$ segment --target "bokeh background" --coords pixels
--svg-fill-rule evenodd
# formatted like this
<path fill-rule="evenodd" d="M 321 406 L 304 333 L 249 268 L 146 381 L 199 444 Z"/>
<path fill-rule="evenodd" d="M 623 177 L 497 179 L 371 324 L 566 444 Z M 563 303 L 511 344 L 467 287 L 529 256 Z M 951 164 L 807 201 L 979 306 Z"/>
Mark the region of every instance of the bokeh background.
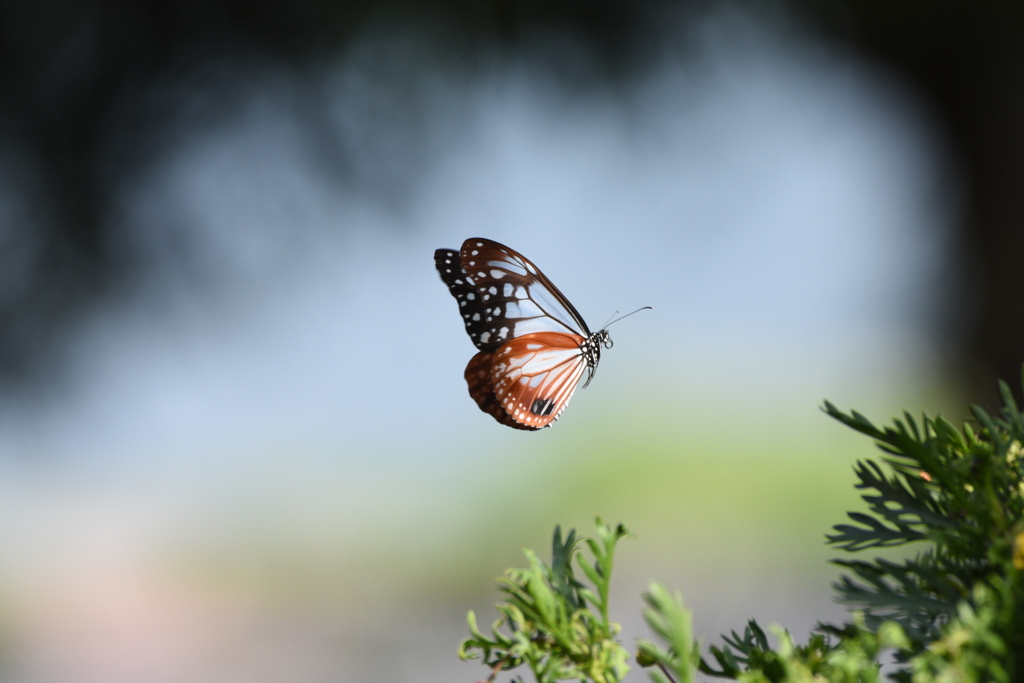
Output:
<path fill-rule="evenodd" d="M 754 617 L 804 635 L 817 621 L 843 618 L 831 600 L 824 532 L 858 504 L 850 465 L 873 448 L 819 412 L 823 398 L 883 421 L 904 407 L 963 417 L 968 400 L 991 405 L 995 378 L 1020 376 L 1024 154 L 1024 11 L 1016 3 L 655 1 L 447 2 L 10 0 L 0 4 L 0 676 L 13 682 L 474 681 L 487 672 L 454 657 L 468 608 L 491 621 L 495 575 L 522 562 L 521 547 L 546 548 L 556 522 L 588 532 L 598 514 L 637 533 L 621 546 L 612 607 L 627 646 L 645 636 L 639 594 L 651 578 L 683 591 L 705 644 Z M 611 328 L 616 345 L 554 429 L 521 434 L 479 412 L 466 394 L 461 372 L 473 352 L 447 291 L 433 271 L 432 250 L 487 236 L 513 246 L 541 265 L 595 328 L 615 311 L 654 307 Z"/>

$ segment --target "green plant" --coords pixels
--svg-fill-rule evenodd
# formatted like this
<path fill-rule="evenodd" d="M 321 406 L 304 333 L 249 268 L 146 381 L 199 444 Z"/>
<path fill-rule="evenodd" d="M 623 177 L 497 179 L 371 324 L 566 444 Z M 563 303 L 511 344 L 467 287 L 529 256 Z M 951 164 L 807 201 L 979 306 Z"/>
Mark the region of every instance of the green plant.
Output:
<path fill-rule="evenodd" d="M 527 569 L 510 569 L 499 579 L 505 599 L 496 606 L 502 616 L 493 624 L 490 638 L 479 631 L 474 613 L 470 610 L 467 620 L 471 634 L 460 646 L 459 655 L 462 659 L 480 658 L 491 670 L 489 682 L 500 672 L 527 664 L 539 683 L 571 679 L 588 680 L 598 683 L 617 683 L 628 670 L 628 652 L 615 638 L 621 627 L 608 619 L 608 597 L 616 544 L 629 533 L 621 524 L 613 528 L 598 518 L 596 522 L 598 539 L 584 539 L 594 561 L 590 565 L 578 551 L 575 530 L 570 530 L 563 543 L 560 528 L 556 526 L 553 537 L 551 566 L 546 565 L 529 549 L 524 550 L 530 565 Z M 573 568 L 573 557 L 590 582 L 592 588 L 577 580 Z"/>
<path fill-rule="evenodd" d="M 845 414 L 826 401 L 825 413 L 873 439 L 884 454 L 880 460 L 859 460 L 854 469 L 869 512 L 848 512 L 852 524 L 837 524 L 827 542 L 851 553 L 877 548 L 921 544 L 920 553 L 901 561 L 836 559 L 832 562 L 851 572 L 834 584 L 838 600 L 854 609 L 844 624 L 821 624 L 804 645 L 796 645 L 782 627 L 772 627 L 777 643 L 773 649 L 764 630 L 751 619 L 741 635 L 734 631 L 723 637 L 724 646 L 709 646 L 706 660 L 693 640 L 691 616 L 680 596 L 653 582 L 645 596 L 644 618 L 661 644 L 642 639 L 636 659 L 656 683 L 691 683 L 696 672 L 746 683 L 875 683 L 880 677 L 880 655 L 890 648 L 899 666 L 890 676 L 900 683 L 1016 683 L 1024 681 L 1024 418 L 1006 384 L 999 383 L 1004 405 L 994 417 L 975 405 L 972 418 L 959 429 L 941 417 L 915 419 L 908 413 L 881 429 L 855 411 Z M 614 640 L 619 628 L 607 620 L 607 598 L 616 541 L 627 533 L 621 525 L 614 530 L 598 520 L 599 543 L 588 539 L 595 565 L 579 562 L 597 593 L 575 580 L 571 561 L 576 542 L 574 530 L 562 544 L 559 527 L 555 529 L 552 566 L 547 567 L 529 550 L 530 569 L 508 571 L 492 639 L 481 635 L 470 612 L 470 637 L 459 652 L 466 659 L 479 649 L 493 674 L 528 662 L 539 683 L 567 679 L 618 682 L 627 669 L 622 647 Z"/>
<path fill-rule="evenodd" d="M 891 472 L 887 475 L 875 461 L 859 462 L 855 471 L 872 514 L 848 513 L 856 525 L 838 525 L 828 541 L 847 551 L 924 542 L 928 546 L 913 557 L 897 563 L 885 559 L 833 561 L 852 571 L 855 577 L 844 576 L 834 585 L 840 601 L 863 610 L 867 627 L 874 631 L 884 620 L 899 623 L 911 643 L 909 649 L 898 656 L 903 662 L 945 636 L 949 624 L 967 609 L 976 609 L 977 588 L 986 587 L 981 594 L 994 596 L 992 629 L 1006 642 L 1009 667 L 1020 666 L 1024 645 L 1024 586 L 1020 574 L 1020 541 L 1024 526 L 1024 419 L 1007 384 L 999 383 L 1004 405 L 994 418 L 978 407 L 972 407 L 973 419 L 958 430 L 945 419 L 923 416 L 919 423 L 908 414 L 881 430 L 856 411 L 846 415 L 827 402 L 825 412 L 876 441 Z"/>
<path fill-rule="evenodd" d="M 645 620 L 654 633 L 668 645 L 668 649 L 663 649 L 651 641 L 641 640 L 638 645 L 637 662 L 644 667 L 657 666 L 657 670 L 652 671 L 651 677 L 658 683 L 690 683 L 693 679 L 695 664 L 700 659 L 699 646 L 692 641 L 692 612 L 685 607 L 680 593 L 672 594 L 660 583 L 652 583 L 643 597 L 648 606 L 643 613 Z"/>

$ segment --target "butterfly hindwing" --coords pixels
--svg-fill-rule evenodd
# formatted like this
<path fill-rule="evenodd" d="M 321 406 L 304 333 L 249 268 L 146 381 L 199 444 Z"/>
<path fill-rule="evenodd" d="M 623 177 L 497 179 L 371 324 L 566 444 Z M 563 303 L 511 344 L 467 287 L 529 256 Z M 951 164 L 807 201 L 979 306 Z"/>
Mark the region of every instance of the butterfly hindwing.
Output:
<path fill-rule="evenodd" d="M 502 345 L 490 358 L 493 393 L 497 402 L 514 421 L 532 428 L 542 428 L 554 422 L 567 405 L 587 366 L 581 347 L 585 339 L 577 335 L 557 333 L 535 333 L 516 338 Z"/>
<path fill-rule="evenodd" d="M 469 388 L 470 395 L 476 402 L 480 410 L 492 416 L 500 423 L 513 428 L 523 430 L 537 430 L 541 427 L 523 424 L 514 419 L 499 403 L 494 390 L 494 382 L 492 376 L 492 363 L 494 354 L 486 352 L 478 352 L 471 360 L 467 366 L 464 375 Z"/>

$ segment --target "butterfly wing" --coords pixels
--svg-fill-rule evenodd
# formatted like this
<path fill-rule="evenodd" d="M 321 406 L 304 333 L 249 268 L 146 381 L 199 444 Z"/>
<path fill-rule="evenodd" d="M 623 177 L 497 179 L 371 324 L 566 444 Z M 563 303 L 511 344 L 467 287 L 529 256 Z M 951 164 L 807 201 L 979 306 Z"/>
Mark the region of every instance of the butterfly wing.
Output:
<path fill-rule="evenodd" d="M 449 249 L 437 249 L 435 253 L 435 265 L 443 281 L 447 285 L 452 296 L 457 300 L 467 333 L 477 348 L 483 351 L 492 351 L 497 347 L 499 342 L 490 339 L 491 335 L 487 334 L 487 342 L 481 342 L 481 336 L 491 328 L 491 322 L 487 320 L 487 314 L 480 295 L 473 283 L 472 279 L 467 276 L 460 263 L 459 252 Z"/>
<path fill-rule="evenodd" d="M 532 429 L 546 427 L 556 420 L 567 405 L 586 369 L 587 365 L 581 346 L 585 340 L 578 335 L 546 332 L 530 334 L 518 337 L 502 345 L 490 358 L 491 388 L 495 401 L 513 421 Z M 484 409 L 481 400 L 477 399 L 478 404 Z"/>
<path fill-rule="evenodd" d="M 459 254 L 461 266 L 466 277 L 475 290 L 481 310 L 481 320 L 484 324 L 479 335 L 480 343 L 487 344 L 498 343 L 527 334 L 538 332 L 562 332 L 589 338 L 590 332 L 582 317 L 567 299 L 533 263 L 513 249 L 484 238 L 470 238 L 464 242 Z"/>
<path fill-rule="evenodd" d="M 534 426 L 529 426 L 519 422 L 512 417 L 499 402 L 494 390 L 494 380 L 492 376 L 493 353 L 479 352 L 471 360 L 466 368 L 464 376 L 468 385 L 471 397 L 477 402 L 479 408 L 496 419 L 499 423 L 516 429 L 533 431 L 541 428 Z"/>

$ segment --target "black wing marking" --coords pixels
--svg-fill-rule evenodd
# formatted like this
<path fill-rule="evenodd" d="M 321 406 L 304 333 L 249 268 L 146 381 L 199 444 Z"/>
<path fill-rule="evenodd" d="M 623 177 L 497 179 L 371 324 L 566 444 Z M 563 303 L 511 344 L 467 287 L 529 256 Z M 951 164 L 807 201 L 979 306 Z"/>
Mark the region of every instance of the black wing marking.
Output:
<path fill-rule="evenodd" d="M 481 341 L 481 336 L 489 331 L 491 326 L 480 295 L 469 276 L 465 273 L 460 264 L 458 252 L 450 249 L 436 249 L 435 254 L 435 265 L 443 282 L 447 285 L 452 295 L 459 304 L 459 311 L 464 321 L 467 333 L 476 347 L 482 351 L 493 352 L 501 343 L 496 339 L 490 340 L 491 335 L 487 335 L 488 342 Z"/>

